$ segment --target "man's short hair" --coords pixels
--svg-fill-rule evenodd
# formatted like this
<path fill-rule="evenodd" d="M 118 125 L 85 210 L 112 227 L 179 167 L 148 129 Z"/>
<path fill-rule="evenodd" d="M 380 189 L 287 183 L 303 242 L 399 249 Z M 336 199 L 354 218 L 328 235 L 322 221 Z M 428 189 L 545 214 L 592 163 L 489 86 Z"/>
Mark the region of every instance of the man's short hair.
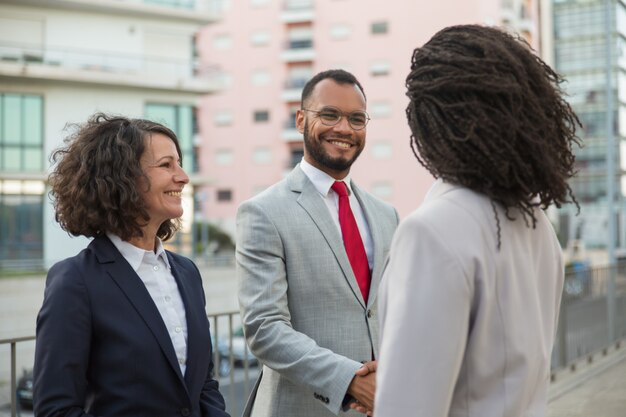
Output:
<path fill-rule="evenodd" d="M 331 69 L 318 73 L 307 82 L 302 90 L 301 103 L 301 107 L 305 108 L 305 101 L 307 101 L 311 95 L 316 85 L 321 81 L 329 78 L 340 84 L 349 84 L 356 85 L 366 99 L 365 93 L 363 87 L 354 75 L 342 69 Z"/>

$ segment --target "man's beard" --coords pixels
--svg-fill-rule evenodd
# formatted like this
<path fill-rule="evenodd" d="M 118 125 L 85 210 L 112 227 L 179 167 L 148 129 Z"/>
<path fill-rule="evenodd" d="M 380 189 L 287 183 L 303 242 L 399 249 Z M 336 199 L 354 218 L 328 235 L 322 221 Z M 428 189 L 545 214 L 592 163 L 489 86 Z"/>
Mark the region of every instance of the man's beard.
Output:
<path fill-rule="evenodd" d="M 308 155 L 319 164 L 334 171 L 344 171 L 348 170 L 361 153 L 363 148 L 357 150 L 357 151 L 351 159 L 341 158 L 342 157 L 332 158 L 327 154 L 322 146 L 322 140 L 319 136 L 316 142 L 310 139 L 308 120 L 305 123 L 303 135 L 305 148 Z"/>

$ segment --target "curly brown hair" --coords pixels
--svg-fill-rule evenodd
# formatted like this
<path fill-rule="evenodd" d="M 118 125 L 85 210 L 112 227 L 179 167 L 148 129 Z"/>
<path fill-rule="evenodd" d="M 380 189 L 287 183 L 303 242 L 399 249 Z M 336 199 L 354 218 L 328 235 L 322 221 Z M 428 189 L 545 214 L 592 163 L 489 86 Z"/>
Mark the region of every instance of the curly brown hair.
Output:
<path fill-rule="evenodd" d="M 411 133 L 411 147 L 418 161 L 435 176 L 483 194 L 504 207 L 507 218 L 514 219 L 509 213 L 509 208 L 519 208 L 527 224 L 536 225 L 534 207 L 546 208 L 553 203 L 558 207 L 567 202 L 578 204 L 566 180 L 575 174 L 573 145 L 582 145 L 575 131 L 580 122 L 568 103 L 563 98 L 564 94 L 559 85 L 564 80 L 536 55 L 525 41 L 496 28 L 476 25 L 462 25 L 445 28 L 434 35 L 423 47 L 415 49 L 412 56 L 411 70 L 406 80 L 407 96 L 411 99 L 406 111 Z M 500 227 L 494 205 L 499 235 Z"/>
<path fill-rule="evenodd" d="M 51 160 L 55 165 L 48 179 L 51 186 L 50 195 L 54 203 L 56 220 L 64 230 L 75 236 L 95 237 L 109 232 L 117 235 L 124 240 L 143 236 L 142 228 L 150 219 L 141 192 L 138 188 L 138 179 L 144 178 L 149 188 L 149 180 L 141 168 L 140 159 L 145 149 L 146 139 L 152 134 L 162 134 L 173 140 L 182 164 L 182 156 L 176 134 L 165 126 L 148 120 L 128 118 L 97 113 L 90 117 L 87 122 L 81 125 L 73 125 L 76 130 L 65 139 L 65 145 L 52 153 Z M 161 224 L 156 235 L 164 240 L 169 239 L 180 227 L 180 219 L 171 219 Z"/>

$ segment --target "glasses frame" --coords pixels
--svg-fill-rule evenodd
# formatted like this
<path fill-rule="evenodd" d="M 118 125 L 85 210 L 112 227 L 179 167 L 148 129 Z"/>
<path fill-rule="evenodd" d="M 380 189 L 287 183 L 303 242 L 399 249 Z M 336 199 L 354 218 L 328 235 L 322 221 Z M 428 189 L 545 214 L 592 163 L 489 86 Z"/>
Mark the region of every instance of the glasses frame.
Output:
<path fill-rule="evenodd" d="M 335 126 L 340 123 L 341 119 L 345 117 L 349 125 L 353 130 L 358 131 L 365 129 L 368 123 L 371 119 L 366 111 L 355 111 L 347 113 L 342 111 L 334 106 L 325 106 L 320 110 L 316 110 L 303 108 L 300 110 L 316 113 L 316 117 L 318 117 L 323 125 L 328 126 Z M 324 121 L 319 115 L 321 113 L 328 110 L 332 110 L 335 111 L 341 115 L 336 122 L 332 124 Z M 365 116 L 365 124 L 361 127 L 354 127 L 350 121 L 350 115 L 355 113 L 364 114 Z"/>

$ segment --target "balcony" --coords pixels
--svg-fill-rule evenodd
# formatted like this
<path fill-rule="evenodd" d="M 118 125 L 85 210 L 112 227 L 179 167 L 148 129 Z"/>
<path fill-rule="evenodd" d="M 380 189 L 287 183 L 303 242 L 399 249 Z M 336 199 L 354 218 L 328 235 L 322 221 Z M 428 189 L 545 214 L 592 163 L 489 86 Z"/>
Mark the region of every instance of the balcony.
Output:
<path fill-rule="evenodd" d="M 73 49 L 31 47 L 22 45 L 0 43 L 0 76 L 23 79 L 57 81 L 90 84 L 122 86 L 203 94 L 216 92 L 220 87 L 220 71 L 215 66 L 200 66 L 195 60 L 183 61 L 172 59 L 129 54 L 116 54 Z"/>
<path fill-rule="evenodd" d="M 295 122 L 295 117 L 292 116 L 284 125 L 284 128 L 282 134 L 282 138 L 286 143 L 295 142 L 302 142 L 303 138 L 302 134 L 297 130 Z"/>
<path fill-rule="evenodd" d="M 3 0 L 3 3 L 9 3 L 21 6 L 30 6 L 82 12 L 101 13 L 124 16 L 158 19 L 203 25 L 216 22 L 219 18 L 221 2 L 214 0 Z"/>
<path fill-rule="evenodd" d="M 284 23 L 295 23 L 312 22 L 314 19 L 314 0 L 286 0 L 284 4 L 280 19 Z"/>
<path fill-rule="evenodd" d="M 314 60 L 315 56 L 315 52 L 313 48 L 313 39 L 298 39 L 288 41 L 284 49 L 281 54 L 281 59 L 286 62 L 306 62 Z"/>
<path fill-rule="evenodd" d="M 281 99 L 286 102 L 300 102 L 302 90 L 308 79 L 304 78 L 294 78 L 292 79 L 288 79 L 285 83 L 285 87 L 281 95 Z"/>

